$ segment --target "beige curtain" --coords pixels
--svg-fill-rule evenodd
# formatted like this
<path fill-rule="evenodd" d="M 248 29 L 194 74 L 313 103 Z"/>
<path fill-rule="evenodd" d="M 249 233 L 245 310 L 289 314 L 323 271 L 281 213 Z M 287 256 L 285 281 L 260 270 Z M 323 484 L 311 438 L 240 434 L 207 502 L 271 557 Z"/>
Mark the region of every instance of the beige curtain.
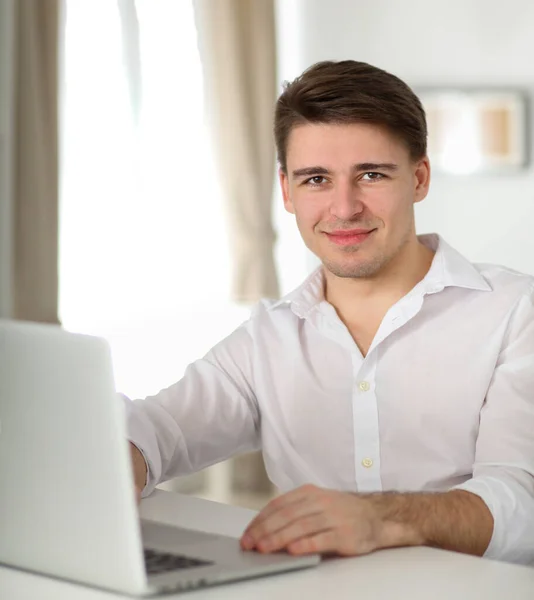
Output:
<path fill-rule="evenodd" d="M 273 112 L 276 95 L 276 66 L 274 8 L 274 0 L 195 0 L 195 14 L 205 81 L 207 112 L 215 143 L 216 155 L 227 210 L 233 269 L 232 297 L 235 301 L 251 303 L 263 297 L 277 298 L 279 291 L 273 254 L 275 237 L 272 221 L 272 195 L 275 161 L 272 127 Z"/>
<path fill-rule="evenodd" d="M 59 5 L 57 0 L 16 0 L 13 4 L 14 37 L 13 60 L 13 119 L 11 153 L 12 175 L 11 206 L 12 225 L 11 246 L 11 310 L 12 318 L 53 323 L 58 321 L 58 111 L 57 106 Z"/>
<path fill-rule="evenodd" d="M 274 248 L 275 236 L 272 219 L 272 192 L 275 168 L 275 154 L 272 130 L 274 109 L 277 92 L 274 0 L 194 0 L 200 53 L 203 66 L 207 115 L 214 141 L 216 155 L 227 213 L 233 271 L 232 296 L 236 302 L 254 303 L 263 297 L 277 298 L 279 290 L 274 260 Z M 273 490 L 265 471 L 261 454 L 255 453 L 233 459 L 231 463 L 231 485 L 234 492 L 271 494 Z"/>

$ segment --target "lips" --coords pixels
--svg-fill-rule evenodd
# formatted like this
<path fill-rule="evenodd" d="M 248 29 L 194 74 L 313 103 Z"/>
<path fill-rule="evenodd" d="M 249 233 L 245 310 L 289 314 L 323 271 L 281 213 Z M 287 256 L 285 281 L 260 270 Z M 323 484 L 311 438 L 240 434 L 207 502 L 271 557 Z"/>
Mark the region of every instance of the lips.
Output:
<path fill-rule="evenodd" d="M 339 230 L 331 232 L 324 232 L 330 241 L 337 245 L 343 246 L 360 244 L 369 238 L 377 229 L 354 229 L 352 230 Z"/>

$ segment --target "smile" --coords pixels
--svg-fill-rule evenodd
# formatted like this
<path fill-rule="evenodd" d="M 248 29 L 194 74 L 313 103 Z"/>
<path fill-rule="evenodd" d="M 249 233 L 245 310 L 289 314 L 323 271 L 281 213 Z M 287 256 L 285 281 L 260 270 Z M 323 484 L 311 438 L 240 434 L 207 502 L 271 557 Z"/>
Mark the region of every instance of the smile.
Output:
<path fill-rule="evenodd" d="M 341 230 L 335 231 L 330 233 L 326 232 L 325 233 L 329 240 L 335 244 L 341 246 L 347 246 L 360 244 L 368 239 L 377 229 L 367 230 L 360 230 L 356 229 L 354 230 L 349 230 L 345 231 Z"/>

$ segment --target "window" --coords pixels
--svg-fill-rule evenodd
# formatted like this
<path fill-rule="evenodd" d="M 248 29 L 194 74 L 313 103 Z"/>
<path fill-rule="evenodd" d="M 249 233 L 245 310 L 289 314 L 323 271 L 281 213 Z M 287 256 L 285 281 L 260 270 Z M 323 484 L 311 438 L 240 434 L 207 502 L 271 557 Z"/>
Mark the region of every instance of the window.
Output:
<path fill-rule="evenodd" d="M 203 122 L 202 75 L 198 53 L 192 3 L 172 0 L 138 0 L 136 4 L 139 26 L 140 69 L 137 74 L 125 60 L 124 45 L 135 33 L 119 12 L 118 4 L 107 0 L 78 1 L 66 0 L 63 77 L 60 260 L 60 317 L 66 329 L 104 336 L 112 343 L 117 388 L 131 397 L 143 397 L 177 380 L 187 366 L 247 318 L 249 309 L 229 302 L 230 268 L 225 220 L 208 138 Z"/>

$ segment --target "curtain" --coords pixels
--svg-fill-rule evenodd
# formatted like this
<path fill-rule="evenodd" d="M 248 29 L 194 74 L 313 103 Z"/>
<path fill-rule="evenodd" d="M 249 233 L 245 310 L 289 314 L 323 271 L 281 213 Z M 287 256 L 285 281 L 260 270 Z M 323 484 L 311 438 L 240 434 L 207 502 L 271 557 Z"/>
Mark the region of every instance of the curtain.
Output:
<path fill-rule="evenodd" d="M 274 105 L 276 97 L 276 54 L 274 8 L 274 0 L 194 0 L 200 54 L 203 66 L 207 115 L 214 141 L 215 152 L 219 170 L 230 234 L 233 272 L 232 297 L 237 302 L 253 303 L 263 297 L 278 297 L 279 291 L 273 252 L 275 237 L 272 221 L 272 196 L 275 162 L 272 128 Z"/>
<path fill-rule="evenodd" d="M 32 0 L 17 0 L 12 5 L 13 32 L 12 107 L 12 125 L 9 148 L 11 171 L 11 188 L 9 196 L 10 237 L 8 290 L 9 304 L 6 316 L 11 318 L 54 323 L 58 322 L 58 82 L 58 50 L 59 6 L 57 0 L 36 1 Z"/>
<path fill-rule="evenodd" d="M 200 54 L 203 67 L 207 117 L 214 143 L 215 156 L 219 172 L 231 244 L 232 283 L 231 296 L 235 302 L 252 303 L 264 297 L 276 298 L 280 295 L 274 257 L 275 236 L 272 217 L 272 204 L 275 158 L 272 129 L 276 90 L 276 48 L 274 6 L 274 0 L 194 0 Z M 232 491 L 239 492 L 269 493 L 272 489 L 259 452 L 233 459 L 230 466 Z"/>

